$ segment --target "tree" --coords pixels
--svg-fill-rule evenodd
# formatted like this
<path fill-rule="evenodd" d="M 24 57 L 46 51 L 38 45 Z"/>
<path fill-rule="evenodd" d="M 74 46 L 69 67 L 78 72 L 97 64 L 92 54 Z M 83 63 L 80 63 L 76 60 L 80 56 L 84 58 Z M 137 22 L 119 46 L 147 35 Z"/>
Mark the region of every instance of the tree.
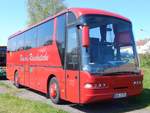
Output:
<path fill-rule="evenodd" d="M 34 24 L 44 19 L 57 13 L 64 9 L 66 9 L 66 6 L 64 5 L 62 0 L 27 0 L 27 9 L 29 18 L 28 23 L 29 25 Z"/>

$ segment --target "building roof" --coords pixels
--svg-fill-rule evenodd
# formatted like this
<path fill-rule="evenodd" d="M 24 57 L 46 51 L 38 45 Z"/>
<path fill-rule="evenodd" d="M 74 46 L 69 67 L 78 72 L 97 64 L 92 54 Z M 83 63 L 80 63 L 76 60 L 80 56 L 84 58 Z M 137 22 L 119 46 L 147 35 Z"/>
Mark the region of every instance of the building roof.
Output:
<path fill-rule="evenodd" d="M 144 46 L 149 40 L 150 42 L 150 39 L 143 39 L 145 40 L 140 40 L 136 42 L 136 45 L 139 46 Z"/>

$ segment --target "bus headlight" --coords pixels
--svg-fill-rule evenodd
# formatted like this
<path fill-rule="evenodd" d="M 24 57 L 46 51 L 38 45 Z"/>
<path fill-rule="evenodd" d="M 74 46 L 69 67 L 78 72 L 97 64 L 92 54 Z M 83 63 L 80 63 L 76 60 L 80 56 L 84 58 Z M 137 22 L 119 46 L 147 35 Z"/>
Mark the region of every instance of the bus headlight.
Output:
<path fill-rule="evenodd" d="M 92 84 L 86 83 L 88 84 L 85 84 L 84 88 L 89 89 L 93 88 L 92 87 Z"/>
<path fill-rule="evenodd" d="M 107 88 L 109 86 L 105 83 L 86 83 L 84 86 L 84 88 L 89 89 L 100 89 Z"/>

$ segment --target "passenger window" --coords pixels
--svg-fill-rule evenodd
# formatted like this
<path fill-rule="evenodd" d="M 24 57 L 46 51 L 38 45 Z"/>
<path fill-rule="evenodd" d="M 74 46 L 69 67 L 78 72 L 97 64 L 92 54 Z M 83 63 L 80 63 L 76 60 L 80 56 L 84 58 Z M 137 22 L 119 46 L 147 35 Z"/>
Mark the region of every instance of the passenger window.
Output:
<path fill-rule="evenodd" d="M 66 25 L 66 18 L 65 13 L 64 15 L 60 15 L 62 16 L 57 17 L 57 25 L 56 38 L 57 44 L 59 51 L 59 52 L 61 59 L 62 65 L 64 65 L 64 59 L 65 45 L 65 35 L 66 29 L 65 31 Z"/>
<path fill-rule="evenodd" d="M 25 45 L 24 49 L 26 50 L 31 48 L 35 48 L 37 44 L 37 29 L 35 26 L 35 28 L 28 30 L 25 34 Z"/>
<path fill-rule="evenodd" d="M 21 34 L 17 36 L 16 39 L 16 51 L 20 51 L 24 49 L 24 34 Z"/>
<path fill-rule="evenodd" d="M 52 44 L 52 40 L 54 28 L 54 25 L 53 20 L 51 20 L 38 26 L 38 46 L 46 46 L 50 44 Z"/>
<path fill-rule="evenodd" d="M 9 50 L 12 52 L 16 51 L 16 37 L 12 37 L 14 38 L 9 39 Z"/>

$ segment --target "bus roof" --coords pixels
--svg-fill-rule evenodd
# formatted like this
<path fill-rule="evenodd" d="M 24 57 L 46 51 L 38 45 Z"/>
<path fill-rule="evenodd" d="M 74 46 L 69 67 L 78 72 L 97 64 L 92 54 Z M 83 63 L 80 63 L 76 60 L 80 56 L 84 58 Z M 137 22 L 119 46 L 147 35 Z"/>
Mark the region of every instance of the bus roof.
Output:
<path fill-rule="evenodd" d="M 13 34 L 9 37 L 7 38 L 9 39 L 26 31 L 30 29 L 43 23 L 60 15 L 69 11 L 74 13 L 76 16 L 78 18 L 83 15 L 92 14 L 97 14 L 101 15 L 110 16 L 116 17 L 127 21 L 131 21 L 129 19 L 125 17 L 118 14 L 102 10 L 97 9 L 83 8 L 71 8 L 67 9 L 53 16 L 49 17 L 42 21 L 36 24 L 32 25 L 28 27 L 23 30 L 17 32 Z"/>
<path fill-rule="evenodd" d="M 77 18 L 83 15 L 92 14 L 97 14 L 101 15 L 110 16 L 116 17 L 127 21 L 131 21 L 129 19 L 125 17 L 118 14 L 103 10 L 98 9 L 84 8 L 72 8 L 69 10 L 76 14 Z"/>

